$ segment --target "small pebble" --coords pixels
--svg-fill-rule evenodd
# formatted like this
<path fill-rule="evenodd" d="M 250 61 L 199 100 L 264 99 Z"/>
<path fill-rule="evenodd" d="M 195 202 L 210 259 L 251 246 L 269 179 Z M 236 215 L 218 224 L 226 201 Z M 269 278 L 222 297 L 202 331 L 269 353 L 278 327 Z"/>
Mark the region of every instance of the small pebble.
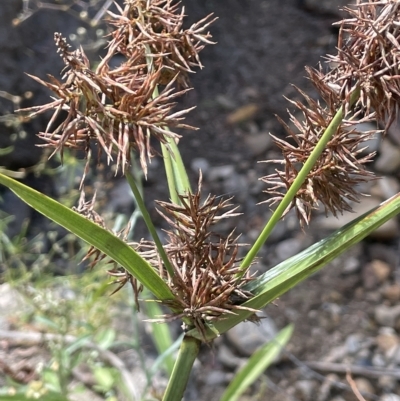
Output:
<path fill-rule="evenodd" d="M 207 175 L 210 168 L 210 164 L 207 159 L 203 158 L 193 158 L 190 165 L 191 169 L 196 173 L 198 173 L 200 169 L 204 175 Z"/>
<path fill-rule="evenodd" d="M 361 266 L 361 264 L 359 258 L 353 257 L 348 257 L 350 258 L 346 258 L 343 262 L 342 271 L 343 274 L 351 274 L 356 273 L 360 270 Z"/>
<path fill-rule="evenodd" d="M 386 358 L 384 358 L 384 356 L 380 354 L 374 354 L 372 358 L 372 364 L 374 367 L 378 367 L 382 368 L 386 366 L 387 365 Z"/>
<path fill-rule="evenodd" d="M 275 246 L 275 252 L 277 257 L 280 261 L 288 259 L 290 257 L 295 255 L 300 252 L 302 243 L 299 239 L 295 238 L 290 238 L 280 242 L 280 243 Z"/>
<path fill-rule="evenodd" d="M 205 384 L 208 386 L 217 386 L 219 385 L 226 384 L 227 380 L 227 377 L 226 372 L 221 371 L 216 369 L 213 369 L 207 376 L 205 380 Z"/>
<path fill-rule="evenodd" d="M 235 167 L 232 165 L 224 165 L 222 166 L 218 166 L 210 168 L 209 169 L 207 173 L 207 179 L 212 182 L 215 181 L 227 179 L 230 176 L 235 173 Z"/>
<path fill-rule="evenodd" d="M 241 358 L 235 355 L 227 345 L 221 344 L 219 348 L 218 349 L 218 361 L 219 361 L 225 366 L 231 369 L 235 369 L 243 363 L 243 358 Z"/>
<path fill-rule="evenodd" d="M 398 305 L 391 307 L 384 305 L 378 305 L 375 309 L 375 320 L 379 325 L 394 328 L 396 324 L 397 319 L 400 317 L 400 305 Z"/>
<path fill-rule="evenodd" d="M 307 401 L 312 400 L 312 397 L 314 393 L 316 386 L 316 382 L 313 380 L 300 380 L 296 382 L 295 387 L 296 391 L 295 392 L 295 396 L 300 398 L 302 400 Z"/>
<path fill-rule="evenodd" d="M 382 396 L 379 400 L 380 401 L 400 401 L 400 396 L 393 393 L 389 394 L 386 394 Z"/>
<path fill-rule="evenodd" d="M 251 135 L 247 135 L 244 140 L 244 141 L 251 156 L 255 157 L 260 155 L 268 150 L 271 146 L 273 142 L 271 136 L 267 133 L 259 133 Z"/>
<path fill-rule="evenodd" d="M 376 343 L 379 350 L 385 353 L 394 347 L 396 347 L 399 343 L 399 339 L 392 328 L 389 328 L 394 332 L 390 333 L 386 332 L 379 334 L 376 338 Z"/>
<path fill-rule="evenodd" d="M 373 260 L 371 263 L 372 269 L 379 283 L 383 283 L 389 276 L 391 272 L 391 270 L 390 266 L 386 263 L 380 260 Z"/>
<path fill-rule="evenodd" d="M 349 354 L 356 354 L 361 348 L 361 343 L 363 339 L 362 335 L 357 333 L 358 334 L 352 334 L 347 337 L 345 341 L 346 348 Z"/>
<path fill-rule="evenodd" d="M 360 392 L 361 393 L 368 393 L 375 394 L 375 390 L 373 385 L 372 385 L 370 381 L 365 378 L 355 378 L 354 381 L 357 388 Z"/>
<path fill-rule="evenodd" d="M 233 328 L 226 333 L 229 340 L 239 353 L 246 356 L 250 356 L 259 347 L 272 339 L 276 335 L 278 331 L 274 321 L 270 318 L 263 318 L 257 325 L 251 322 L 243 322 Z"/>
<path fill-rule="evenodd" d="M 386 392 L 393 391 L 396 387 L 397 383 L 397 379 L 391 376 L 384 375 L 379 377 L 378 382 L 379 386 L 382 390 Z"/>
<path fill-rule="evenodd" d="M 390 286 L 389 286 L 384 289 L 383 292 L 384 297 L 394 303 L 398 302 L 400 299 L 400 284 L 395 284 Z"/>

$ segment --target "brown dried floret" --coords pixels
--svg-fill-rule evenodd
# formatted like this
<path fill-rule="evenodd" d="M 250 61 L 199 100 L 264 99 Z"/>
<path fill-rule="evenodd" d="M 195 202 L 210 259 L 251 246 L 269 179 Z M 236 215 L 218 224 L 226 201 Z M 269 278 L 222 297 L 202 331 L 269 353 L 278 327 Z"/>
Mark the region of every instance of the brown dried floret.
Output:
<path fill-rule="evenodd" d="M 365 2 L 358 0 L 354 6 L 345 8 L 351 17 L 337 23 L 340 27 L 338 46 L 338 55 L 328 56 L 332 69 L 325 77 L 326 82 L 338 88 L 338 98 L 344 101 L 352 89 L 356 86 L 360 88 L 360 97 L 357 104 L 364 108 L 366 114 L 375 113 L 377 120 L 384 123 L 386 130 L 398 115 L 400 96 L 400 5 L 398 1 L 387 0 L 379 1 L 369 1 Z"/>
<path fill-rule="evenodd" d="M 291 140 L 284 140 L 274 137 L 276 143 L 283 153 L 283 160 L 271 161 L 284 165 L 284 169 L 262 178 L 271 187 L 266 191 L 273 197 L 266 201 L 271 205 L 281 200 L 296 178 L 301 168 L 310 155 L 338 111 L 342 106 L 343 119 L 286 212 L 293 207 L 296 208 L 302 225 L 309 222 L 312 210 L 317 208 L 319 202 L 323 204 L 326 210 L 336 215 L 352 208 L 350 202 L 358 202 L 360 195 L 357 184 L 373 179 L 373 173 L 366 170 L 365 164 L 372 160 L 374 153 L 366 154 L 362 144 L 382 130 L 377 129 L 358 133 L 356 125 L 363 122 L 375 121 L 376 125 L 385 124 L 384 133 L 397 116 L 399 110 L 400 92 L 400 2 L 387 0 L 362 2 L 358 0 L 354 8 L 345 8 L 351 17 L 341 22 L 337 55 L 328 57 L 330 71 L 325 74 L 320 70 L 308 69 L 309 77 L 317 89 L 323 100 L 324 106 L 301 92 L 306 104 L 296 101 L 290 102 L 303 113 L 304 120 L 300 121 L 290 114 L 295 129 L 291 128 L 281 120 Z"/>
<path fill-rule="evenodd" d="M 201 180 L 197 193 L 184 195 L 180 197 L 182 205 L 164 202 L 157 202 L 161 209 L 159 212 L 170 225 L 171 230 L 167 231 L 168 237 L 168 242 L 164 247 L 175 274 L 171 277 L 165 269 L 153 243 L 143 241 L 137 246 L 137 250 L 154 266 L 158 266 L 161 276 L 166 279 L 171 290 L 176 297 L 174 301 L 168 304 L 175 312 L 161 317 L 158 321 L 168 321 L 181 318 L 189 320 L 189 324 L 197 328 L 205 336 L 206 324 L 219 320 L 223 314 L 233 314 L 238 310 L 249 310 L 254 313 L 258 311 L 241 306 L 252 295 L 242 288 L 251 278 L 248 273 L 242 276 L 239 266 L 238 249 L 240 245 L 233 231 L 225 239 L 217 234 L 211 229 L 218 221 L 237 215 L 236 209 L 224 210 L 230 206 L 230 199 L 217 201 L 216 196 L 209 196 L 201 203 Z"/>
<path fill-rule="evenodd" d="M 148 161 L 154 153 L 150 145 L 150 138 L 153 137 L 165 145 L 169 138 L 177 142 L 181 136 L 170 130 L 180 128 L 195 129 L 181 122 L 191 109 L 172 112 L 176 104 L 175 99 L 188 91 L 187 72 L 193 72 L 192 67 L 202 67 L 198 55 L 206 43 L 211 43 L 209 33 L 205 31 L 212 21 L 210 15 L 184 31 L 182 27 L 184 13 L 180 9 L 180 3 L 169 0 L 127 0 L 123 9 L 116 5 L 120 14 L 110 13 L 110 24 L 116 26 L 112 32 L 107 53 L 94 72 L 83 50 L 70 51 L 67 42 L 59 33 L 55 33 L 55 41 L 65 66 L 62 82 L 49 75 L 49 82 L 32 77 L 55 93 L 57 97 L 48 104 L 23 110 L 30 113 L 31 117 L 49 110 L 55 110 L 46 129 L 38 135 L 46 144 L 62 155 L 64 147 L 83 150 L 87 153 L 88 163 L 91 156 L 91 143 L 98 145 L 98 154 L 105 152 L 109 161 L 116 161 L 116 172 L 120 167 L 123 173 L 130 160 L 132 149 L 139 153 L 141 165 L 146 175 Z M 122 58 L 121 64 L 115 67 L 110 64 L 117 56 Z M 54 127 L 56 121 L 65 111 L 67 115 L 59 125 Z M 183 86 L 184 90 L 175 90 L 176 84 Z"/>
<path fill-rule="evenodd" d="M 139 311 L 139 304 L 138 299 L 139 293 L 143 290 L 143 286 L 138 283 L 137 279 L 122 267 L 112 260 L 107 263 L 114 265 L 108 272 L 109 275 L 116 278 L 111 284 L 118 284 L 118 287 L 109 295 L 112 295 L 116 293 L 128 283 L 130 284 L 133 290 L 137 307 Z M 90 201 L 85 201 L 85 194 L 82 189 L 78 205 L 72 209 L 84 216 L 89 220 L 106 229 L 106 227 L 103 219 L 94 209 L 96 198 L 96 193 Z M 86 260 L 91 260 L 89 264 L 90 269 L 94 268 L 98 263 L 106 259 L 108 256 L 93 246 L 91 246 L 82 260 L 82 262 Z M 129 226 L 115 234 L 126 242 L 127 242 L 128 234 L 130 230 Z"/>
<path fill-rule="evenodd" d="M 330 211 L 335 217 L 339 213 L 352 210 L 350 202 L 358 202 L 360 195 L 356 185 L 374 179 L 374 174 L 366 169 L 366 164 L 371 161 L 375 152 L 364 155 L 365 148 L 361 145 L 370 139 L 378 131 L 359 132 L 353 127 L 355 123 L 369 121 L 369 117 L 356 120 L 345 120 L 338 127 L 291 203 L 285 212 L 285 215 L 291 208 L 295 208 L 302 227 L 310 221 L 312 210 L 318 209 L 320 203 L 324 205 L 326 213 Z M 270 187 L 266 192 L 272 196 L 266 202 L 271 205 L 281 201 L 297 177 L 300 170 L 315 148 L 318 142 L 335 115 L 337 103 L 333 103 L 330 108 L 322 106 L 303 92 L 297 89 L 304 99 L 306 104 L 299 101 L 289 101 L 304 115 L 301 122 L 293 114 L 289 113 L 294 129 L 278 117 L 288 134 L 287 141 L 272 135 L 276 145 L 282 150 L 283 160 L 269 160 L 268 163 L 276 163 L 284 166 L 281 170 L 276 169 L 274 173 L 262 178 Z M 324 86 L 316 79 L 320 76 L 310 69 L 310 77 L 316 85 Z M 323 99 L 328 100 L 332 93 L 327 89 L 323 94 Z"/>

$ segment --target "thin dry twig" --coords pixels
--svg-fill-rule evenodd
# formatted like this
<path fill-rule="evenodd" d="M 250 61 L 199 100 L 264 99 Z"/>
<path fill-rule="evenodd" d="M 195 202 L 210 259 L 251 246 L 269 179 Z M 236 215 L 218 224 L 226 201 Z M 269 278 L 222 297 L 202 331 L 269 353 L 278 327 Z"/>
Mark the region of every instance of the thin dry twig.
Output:
<path fill-rule="evenodd" d="M 351 387 L 355 395 L 359 401 L 366 401 L 364 397 L 363 397 L 358 389 L 356 384 L 351 375 L 350 370 L 348 370 L 346 374 L 346 379 Z"/>
<path fill-rule="evenodd" d="M 365 367 L 354 365 L 350 365 L 338 363 L 325 362 L 315 361 L 308 361 L 303 363 L 308 367 L 323 372 L 329 372 L 345 374 L 349 369 L 353 375 L 354 374 L 374 378 L 378 378 L 382 376 L 390 376 L 400 380 L 400 369 L 394 369 L 371 367 Z"/>

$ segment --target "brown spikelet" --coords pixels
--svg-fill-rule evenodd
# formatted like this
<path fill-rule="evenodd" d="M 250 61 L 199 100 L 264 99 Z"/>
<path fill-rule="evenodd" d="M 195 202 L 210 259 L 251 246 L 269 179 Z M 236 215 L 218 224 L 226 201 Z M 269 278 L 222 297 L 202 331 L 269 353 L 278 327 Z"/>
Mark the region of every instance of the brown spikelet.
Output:
<path fill-rule="evenodd" d="M 247 273 L 244 277 L 239 278 L 238 240 L 233 231 L 225 238 L 216 234 L 211 228 L 220 220 L 236 216 L 236 208 L 226 210 L 230 206 L 230 199 L 217 201 L 216 196 L 209 196 L 201 202 L 201 179 L 197 193 L 185 195 L 180 197 L 182 205 L 164 202 L 157 202 L 161 209 L 159 212 L 170 225 L 171 230 L 167 231 L 169 239 L 165 249 L 175 274 L 171 277 L 162 264 L 153 244 L 148 242 L 139 243 L 137 250 L 154 266 L 159 266 L 160 273 L 167 281 L 176 299 L 170 305 L 176 313 L 162 316 L 159 321 L 165 321 L 185 318 L 205 336 L 206 325 L 221 318 L 221 314 L 234 314 L 235 310 L 248 309 L 240 305 L 252 295 L 241 288 L 251 279 Z M 250 309 L 253 313 L 258 311 Z"/>
<path fill-rule="evenodd" d="M 62 155 L 65 147 L 83 150 L 87 155 L 89 165 L 92 144 L 97 146 L 99 157 L 104 151 L 109 162 L 116 163 L 116 171 L 123 170 L 130 163 L 131 151 L 137 151 L 145 176 L 147 172 L 147 163 L 154 153 L 150 145 L 151 136 L 165 145 L 169 137 L 178 142 L 180 136 L 174 131 L 178 128 L 195 129 L 181 122 L 191 109 L 173 112 L 177 98 L 190 90 L 187 72 L 193 72 L 192 67 L 202 67 L 198 54 L 210 40 L 211 36 L 206 30 L 213 20 L 209 16 L 185 30 L 181 27 L 185 16 L 178 3 L 168 0 L 127 0 L 123 9 L 117 5 L 118 13 L 110 13 L 110 23 L 113 27 L 107 53 L 94 72 L 82 48 L 71 52 L 68 44 L 59 32 L 55 34 L 56 45 L 65 65 L 62 82 L 49 75 L 49 83 L 33 76 L 32 78 L 56 93 L 55 100 L 45 105 L 33 107 L 19 111 L 30 113 L 30 117 L 53 109 L 53 114 L 45 131 L 38 136 L 46 142 L 44 146 L 53 148 Z M 115 68 L 109 64 L 117 57 L 122 61 Z M 55 126 L 58 119 L 66 113 L 67 115 L 59 125 Z M 178 84 L 184 90 L 176 90 Z"/>
<path fill-rule="evenodd" d="M 128 283 L 131 285 L 134 293 L 137 309 L 139 310 L 139 304 L 138 299 L 139 293 L 143 290 L 143 286 L 128 272 L 112 260 L 107 263 L 114 265 L 108 272 L 109 275 L 116 278 L 111 284 L 116 284 L 119 286 L 109 295 L 112 295 L 116 293 Z M 104 221 L 102 218 L 94 209 L 96 198 L 96 193 L 90 201 L 85 202 L 85 194 L 83 190 L 81 193 L 78 205 L 72 209 L 102 227 L 106 229 Z M 82 260 L 82 262 L 86 260 L 91 260 L 89 264 L 90 269 L 94 268 L 97 264 L 107 258 L 105 254 L 93 246 L 91 246 Z M 122 238 L 126 242 L 130 227 L 128 226 L 120 232 L 116 233 L 117 236 Z"/>
<path fill-rule="evenodd" d="M 374 179 L 373 173 L 366 170 L 366 164 L 372 160 L 374 152 L 368 154 L 362 144 L 379 132 L 385 132 L 398 114 L 400 97 L 400 76 L 399 72 L 400 52 L 400 7 L 398 1 L 371 1 L 363 2 L 359 0 L 353 8 L 345 8 L 351 17 L 341 21 L 337 55 L 328 57 L 329 71 L 325 74 L 320 70 L 307 68 L 308 76 L 322 97 L 322 105 L 299 90 L 305 102 L 290 101 L 304 115 L 301 122 L 290 113 L 293 129 L 279 119 L 288 134 L 288 140 L 283 140 L 273 136 L 275 142 L 282 151 L 284 160 L 269 161 L 283 165 L 284 169 L 277 169 L 274 173 L 262 178 L 270 187 L 267 191 L 272 197 L 266 201 L 271 205 L 280 201 L 292 185 L 303 165 L 315 148 L 322 135 L 332 121 L 339 108 L 343 107 L 344 118 L 304 182 L 286 213 L 293 207 L 296 209 L 302 226 L 309 223 L 312 209 L 317 209 L 320 203 L 324 205 L 326 211 L 335 215 L 351 209 L 351 202 L 358 202 L 360 195 L 357 184 Z M 358 132 L 356 124 L 373 121 L 385 125 L 385 130 L 373 129 L 367 132 Z M 352 94 L 358 92 L 360 96 L 351 104 Z"/>
<path fill-rule="evenodd" d="M 351 16 L 338 23 L 340 27 L 338 46 L 338 54 L 328 57 L 332 69 L 325 77 L 326 82 L 338 88 L 338 98 L 344 101 L 353 87 L 358 86 L 360 90 L 360 97 L 357 104 L 365 110 L 365 114 L 374 113 L 378 121 L 384 123 L 386 129 L 391 125 L 398 113 L 400 97 L 400 73 L 399 69 L 400 53 L 400 31 L 399 27 L 400 13 L 399 2 L 390 0 L 378 1 L 363 1 L 357 0 L 355 6 L 344 8 Z"/>
<path fill-rule="evenodd" d="M 332 213 L 335 217 L 340 212 L 352 210 L 349 202 L 357 202 L 359 198 L 357 184 L 374 179 L 374 174 L 366 169 L 365 165 L 373 159 L 374 153 L 363 155 L 362 143 L 366 141 L 376 134 L 375 130 L 367 132 L 357 132 L 352 121 L 345 121 L 337 129 L 290 205 L 285 214 L 293 207 L 295 208 L 302 227 L 310 222 L 312 210 L 318 209 L 320 203 L 325 206 L 325 211 Z M 278 118 L 288 134 L 288 139 L 284 140 L 273 136 L 274 142 L 282 150 L 283 160 L 269 160 L 268 163 L 275 163 L 283 165 L 283 169 L 276 169 L 274 173 L 261 179 L 270 186 L 266 192 L 271 196 L 266 202 L 271 205 L 280 201 L 296 179 L 301 168 L 312 152 L 334 116 L 335 110 L 322 106 L 303 92 L 299 90 L 306 102 L 290 101 L 304 115 L 301 122 L 289 112 L 294 129 L 288 126 L 282 119 Z"/>

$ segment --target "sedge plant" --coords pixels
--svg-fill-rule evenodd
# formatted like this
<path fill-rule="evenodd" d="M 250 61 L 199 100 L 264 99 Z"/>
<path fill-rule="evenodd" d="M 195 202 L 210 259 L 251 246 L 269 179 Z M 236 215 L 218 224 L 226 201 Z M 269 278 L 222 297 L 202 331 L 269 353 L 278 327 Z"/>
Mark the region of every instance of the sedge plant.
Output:
<path fill-rule="evenodd" d="M 194 129 L 183 122 L 188 110 L 175 111 L 175 99 L 190 90 L 189 74 L 202 67 L 199 54 L 205 45 L 213 44 L 209 28 L 216 18 L 210 15 L 184 29 L 185 14 L 180 2 L 171 0 L 126 0 L 123 7 L 116 6 L 117 12 L 107 12 L 110 29 L 107 53 L 94 70 L 82 49 L 72 50 L 60 32 L 55 34 L 56 46 L 65 64 L 61 81 L 50 75 L 48 82 L 32 77 L 56 94 L 50 103 L 22 110 L 32 116 L 51 110 L 53 114 L 45 130 L 38 134 L 44 145 L 62 156 L 65 148 L 84 150 L 87 158 L 86 171 L 91 167 L 91 159 L 105 157 L 110 165 L 127 179 L 153 240 L 132 243 L 127 240 L 126 229 L 116 234 L 107 230 L 102 218 L 95 210 L 95 204 L 82 196 L 77 208 L 72 210 L 4 174 L 0 174 L 0 183 L 8 187 L 31 206 L 93 246 L 87 254 L 93 265 L 107 256 L 114 264 L 110 272 L 120 285 L 131 284 L 137 300 L 143 287 L 151 292 L 154 300 L 169 308 L 169 312 L 156 318 L 154 322 L 182 321 L 184 337 L 162 400 L 182 400 L 193 364 L 203 343 L 208 343 L 244 320 L 258 321 L 257 312 L 279 296 L 320 269 L 343 252 L 400 212 L 400 194 L 396 195 L 309 248 L 281 263 L 260 276 L 250 276 L 249 269 L 276 224 L 292 209 L 296 210 L 300 225 L 305 229 L 312 217 L 312 211 L 323 205 L 326 211 L 336 216 L 351 209 L 351 203 L 359 200 L 358 184 L 375 178 L 365 166 L 373 159 L 374 153 L 366 154 L 363 144 L 379 131 L 357 132 L 359 122 L 374 121 L 386 131 L 397 116 L 400 97 L 400 3 L 396 1 L 359 1 L 346 11 L 350 16 L 339 23 L 339 37 L 336 55 L 328 56 L 326 66 L 317 69 L 307 68 L 307 75 L 321 96 L 317 101 L 298 89 L 303 101 L 290 101 L 304 116 L 300 121 L 290 113 L 291 126 L 280 119 L 288 135 L 287 140 L 272 136 L 283 155 L 282 160 L 266 160 L 279 166 L 274 173 L 261 178 L 266 184 L 266 202 L 276 209 L 259 236 L 243 258 L 239 257 L 238 233 L 220 236 L 214 228 L 220 220 L 238 216 L 233 200 L 202 194 L 202 174 L 193 190 L 179 151 L 180 136 L 176 129 Z M 159 213 L 170 226 L 166 243 L 161 242 L 131 171 L 132 153 L 137 155 L 146 178 L 148 161 L 158 153 L 151 144 L 159 141 L 169 190 L 169 200 L 156 200 Z M 111 66 L 115 56 L 122 57 L 121 65 Z M 84 189 L 85 173 L 80 184 Z"/>

